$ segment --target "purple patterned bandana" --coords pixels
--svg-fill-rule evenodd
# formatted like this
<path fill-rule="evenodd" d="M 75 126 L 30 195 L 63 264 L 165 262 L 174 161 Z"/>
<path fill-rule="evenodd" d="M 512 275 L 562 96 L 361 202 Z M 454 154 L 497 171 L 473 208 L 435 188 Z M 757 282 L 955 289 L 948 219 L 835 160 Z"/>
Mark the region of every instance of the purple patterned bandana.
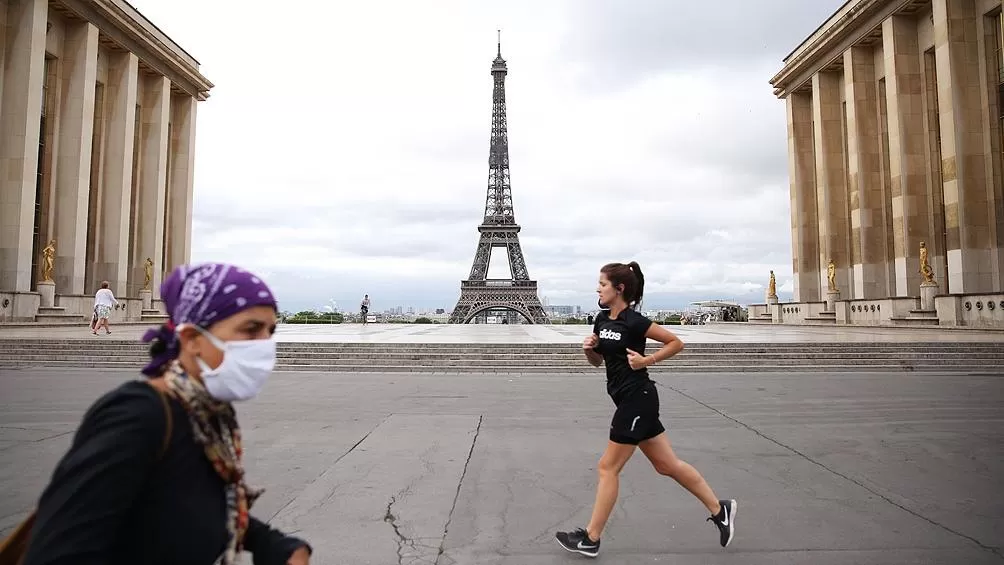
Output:
<path fill-rule="evenodd" d="M 270 306 L 277 309 L 277 304 L 271 291 L 261 279 L 245 270 L 231 265 L 219 263 L 206 263 L 195 265 L 178 266 L 161 285 L 161 296 L 170 320 L 159 328 L 147 331 L 143 337 L 142 342 L 156 342 L 151 348 L 152 360 L 141 372 L 149 376 L 160 375 L 165 364 L 177 357 L 179 345 L 175 329 L 182 324 L 190 323 L 206 329 L 217 321 L 227 318 L 245 309 L 257 306 Z"/>

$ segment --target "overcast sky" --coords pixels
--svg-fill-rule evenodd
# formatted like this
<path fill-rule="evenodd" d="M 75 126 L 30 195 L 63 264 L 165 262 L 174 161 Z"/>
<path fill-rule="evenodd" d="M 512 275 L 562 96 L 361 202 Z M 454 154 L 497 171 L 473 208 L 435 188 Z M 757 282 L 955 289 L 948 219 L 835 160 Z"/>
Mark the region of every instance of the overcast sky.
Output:
<path fill-rule="evenodd" d="M 551 304 L 594 305 L 597 271 L 604 262 L 638 260 L 646 275 L 646 307 L 674 307 L 702 297 L 762 302 L 770 268 L 776 272 L 779 294 L 790 294 L 792 274 L 784 102 L 774 99 L 768 82 L 784 56 L 840 6 L 844 0 L 723 0 L 713 4 L 670 0 L 342 1 L 131 0 L 135 6 L 202 63 L 202 72 L 216 85 L 209 100 L 199 105 L 192 260 L 225 260 L 259 271 L 275 289 L 284 310 L 318 308 L 332 300 L 342 309 L 355 310 L 363 293 L 370 293 L 375 311 L 399 305 L 452 308 L 473 261 L 486 192 L 496 28 L 502 28 L 502 52 L 509 69 L 506 85 L 513 199 L 528 269 Z M 494 260 L 489 274 L 509 274 L 506 261 Z"/>

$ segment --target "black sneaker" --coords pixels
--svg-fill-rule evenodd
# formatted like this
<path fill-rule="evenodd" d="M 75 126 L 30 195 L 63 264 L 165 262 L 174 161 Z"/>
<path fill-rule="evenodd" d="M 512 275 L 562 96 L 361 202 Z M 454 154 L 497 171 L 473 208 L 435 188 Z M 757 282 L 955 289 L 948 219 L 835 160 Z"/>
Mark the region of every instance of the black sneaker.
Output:
<path fill-rule="evenodd" d="M 560 545 L 566 550 L 570 552 L 575 552 L 590 557 L 597 557 L 599 552 L 600 541 L 591 541 L 585 529 L 580 528 L 572 532 L 557 532 L 555 537 Z"/>
<path fill-rule="evenodd" d="M 708 521 L 713 521 L 720 531 L 720 542 L 722 547 L 727 547 L 733 538 L 735 530 L 735 516 L 738 504 L 735 500 L 720 500 L 721 510 L 717 515 L 708 518 Z"/>

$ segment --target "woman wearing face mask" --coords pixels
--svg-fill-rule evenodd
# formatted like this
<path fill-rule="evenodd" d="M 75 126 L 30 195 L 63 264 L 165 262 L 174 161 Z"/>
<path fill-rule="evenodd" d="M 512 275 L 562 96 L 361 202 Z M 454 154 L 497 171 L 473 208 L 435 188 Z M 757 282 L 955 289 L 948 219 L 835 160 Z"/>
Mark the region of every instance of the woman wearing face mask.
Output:
<path fill-rule="evenodd" d="M 241 435 L 232 403 L 250 399 L 260 391 L 275 364 L 276 346 L 273 337 L 278 306 L 268 286 L 252 274 L 230 265 L 211 263 L 177 268 L 161 286 L 161 296 L 171 320 L 143 337 L 151 346 L 152 361 L 142 370 L 149 380 L 126 382 L 97 400 L 86 413 L 69 450 L 58 465 L 40 499 L 24 565 L 63 564 L 122 564 L 233 565 L 242 550 L 252 553 L 254 565 L 307 565 L 311 550 L 305 541 L 281 534 L 247 513 L 260 492 L 244 482 Z"/>
<path fill-rule="evenodd" d="M 634 310 L 643 297 L 644 277 L 637 262 L 627 264 L 613 263 L 604 266 L 600 271 L 598 290 L 601 311 L 595 320 L 593 333 L 583 341 L 583 349 L 588 361 L 594 366 L 606 365 L 607 391 L 616 406 L 610 429 L 608 445 L 598 464 L 599 481 L 591 519 L 587 527 L 570 532 L 557 532 L 556 537 L 560 545 L 567 550 L 594 558 L 599 554 L 600 537 L 616 501 L 619 487 L 619 474 L 638 446 L 659 474 L 671 477 L 698 498 L 711 514 L 710 519 L 719 529 L 721 546 L 726 547 L 734 536 L 734 516 L 737 505 L 736 500 L 719 500 L 698 471 L 675 455 L 659 417 L 659 400 L 655 384 L 648 376 L 647 367 L 671 357 L 683 350 L 684 346 L 678 337 Z M 662 347 L 650 355 L 645 355 L 646 339 L 652 339 L 663 343 Z"/>

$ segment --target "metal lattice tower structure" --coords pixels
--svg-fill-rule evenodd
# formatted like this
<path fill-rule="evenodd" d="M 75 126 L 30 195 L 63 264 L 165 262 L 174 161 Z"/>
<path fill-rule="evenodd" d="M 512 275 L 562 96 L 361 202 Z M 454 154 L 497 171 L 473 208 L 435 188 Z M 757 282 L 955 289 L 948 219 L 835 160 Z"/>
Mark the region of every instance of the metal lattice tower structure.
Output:
<path fill-rule="evenodd" d="M 493 310 L 505 310 L 517 312 L 530 323 L 545 324 L 549 322 L 537 294 L 537 282 L 530 279 L 518 237 L 520 227 L 515 220 L 510 182 L 509 159 L 504 83 L 507 72 L 506 61 L 502 58 L 499 40 L 497 57 L 493 61 L 491 72 L 494 82 L 491 142 L 490 146 L 488 186 L 483 223 L 478 227 L 480 237 L 469 278 L 461 282 L 461 295 L 450 319 L 450 323 L 467 323 L 480 314 Z M 488 270 L 493 248 L 506 248 L 511 274 L 510 279 L 487 279 Z"/>

